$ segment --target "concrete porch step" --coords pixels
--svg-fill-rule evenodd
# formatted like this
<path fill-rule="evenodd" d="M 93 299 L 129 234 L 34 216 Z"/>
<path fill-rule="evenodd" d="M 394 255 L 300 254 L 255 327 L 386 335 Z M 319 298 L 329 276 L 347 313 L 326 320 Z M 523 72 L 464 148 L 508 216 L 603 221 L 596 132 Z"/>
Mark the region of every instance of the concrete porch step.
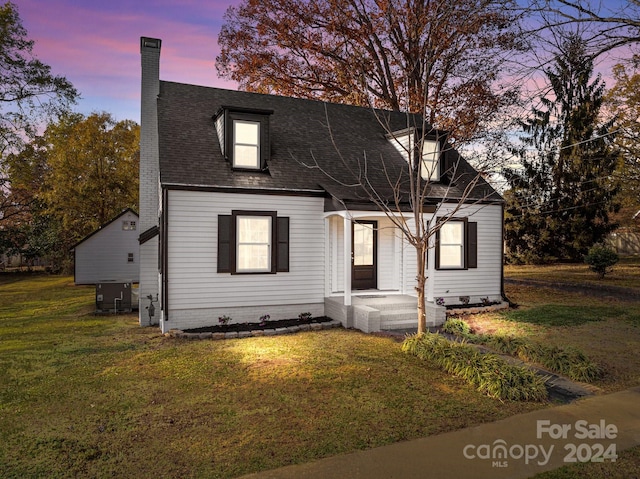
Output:
<path fill-rule="evenodd" d="M 415 306 L 411 308 L 400 309 L 392 311 L 380 311 L 380 325 L 381 329 L 401 329 L 417 326 L 417 310 Z"/>
<path fill-rule="evenodd" d="M 385 296 L 387 297 L 371 298 L 352 297 L 352 304 L 359 304 L 368 306 L 376 309 L 382 312 L 387 311 L 392 311 L 403 310 L 417 307 L 417 301 L 415 298 L 404 296 Z"/>
<path fill-rule="evenodd" d="M 411 320 L 407 319 L 408 320 L 402 320 L 391 322 L 381 322 L 380 329 L 383 330 L 411 329 L 417 329 L 417 318 Z"/>

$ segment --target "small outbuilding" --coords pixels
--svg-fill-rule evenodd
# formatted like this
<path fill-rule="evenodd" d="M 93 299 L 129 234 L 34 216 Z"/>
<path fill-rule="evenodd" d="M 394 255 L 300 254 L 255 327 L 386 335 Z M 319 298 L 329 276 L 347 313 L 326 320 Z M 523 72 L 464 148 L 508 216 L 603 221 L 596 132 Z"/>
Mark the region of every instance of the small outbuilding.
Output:
<path fill-rule="evenodd" d="M 84 238 L 74 246 L 74 278 L 75 284 L 95 284 L 100 282 L 125 280 L 139 283 L 139 246 L 138 233 L 139 215 L 133 210 L 129 208 Z"/>

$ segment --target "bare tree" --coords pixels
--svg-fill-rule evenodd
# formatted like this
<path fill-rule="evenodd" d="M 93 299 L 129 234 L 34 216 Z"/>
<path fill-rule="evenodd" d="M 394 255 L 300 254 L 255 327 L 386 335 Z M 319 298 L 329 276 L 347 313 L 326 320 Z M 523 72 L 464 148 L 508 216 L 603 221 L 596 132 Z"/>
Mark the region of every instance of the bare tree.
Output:
<path fill-rule="evenodd" d="M 417 270 L 416 283 L 418 318 L 418 334 L 426 331 L 425 293 L 428 280 L 427 259 L 428 250 L 434 247 L 436 234 L 445 224 L 467 207 L 493 201 L 501 201 L 500 197 L 486 181 L 449 145 L 447 133 L 433 128 L 420 115 L 406 114 L 408 128 L 400 131 L 394 130 L 381 112 L 372 109 L 388 138 L 405 157 L 406 163 L 400 164 L 386 157 L 369 158 L 365 153 L 356 165 L 344 158 L 337 143 L 334 139 L 329 114 L 326 115 L 326 128 L 343 166 L 349 173 L 348 180 L 334 175 L 323 167 L 314 157 L 311 162 L 297 161 L 306 167 L 319 170 L 328 178 L 342 186 L 352 188 L 362 193 L 362 197 L 375 205 L 392 223 L 406 241 L 415 249 Z M 372 181 L 371 175 L 381 168 L 385 182 Z M 439 181 L 440 176 L 447 180 Z M 449 160 L 445 162 L 445 154 Z"/>
<path fill-rule="evenodd" d="M 449 131 L 459 140 L 478 137 L 517 97 L 517 84 L 502 85 L 499 80 L 506 58 L 521 48 L 514 0 L 433 0 L 428 2 L 411 0 L 384 2 L 369 0 L 245 0 L 227 10 L 218 41 L 222 51 L 215 61 L 219 76 L 238 81 L 243 90 L 315 99 L 424 114 L 431 124 Z"/>
<path fill-rule="evenodd" d="M 539 17 L 542 21 L 534 31 L 571 29 L 582 32 L 583 41 L 592 47 L 594 59 L 621 47 L 636 47 L 640 41 L 640 0 L 628 0 L 620 2 L 606 2 L 590 0 L 532 0 L 527 7 L 530 15 Z"/>

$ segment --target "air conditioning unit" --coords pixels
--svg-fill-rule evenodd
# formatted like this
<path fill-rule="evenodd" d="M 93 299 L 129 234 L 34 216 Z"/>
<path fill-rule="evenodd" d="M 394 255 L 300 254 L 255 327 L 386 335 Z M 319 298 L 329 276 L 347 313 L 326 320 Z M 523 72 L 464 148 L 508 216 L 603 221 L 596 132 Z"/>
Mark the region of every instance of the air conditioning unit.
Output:
<path fill-rule="evenodd" d="M 103 281 L 96 284 L 96 313 L 126 313 L 132 311 L 132 281 Z"/>

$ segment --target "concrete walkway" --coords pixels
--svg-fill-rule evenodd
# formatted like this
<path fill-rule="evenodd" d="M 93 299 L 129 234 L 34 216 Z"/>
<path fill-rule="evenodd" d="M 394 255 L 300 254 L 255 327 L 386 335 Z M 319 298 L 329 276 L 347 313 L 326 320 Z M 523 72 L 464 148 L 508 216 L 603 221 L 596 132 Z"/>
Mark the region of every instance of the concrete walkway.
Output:
<path fill-rule="evenodd" d="M 244 479 L 409 479 L 413 478 L 430 479 L 475 479 L 528 478 L 540 472 L 555 469 L 576 460 L 584 462 L 599 454 L 610 459 L 611 455 L 640 444 L 640 387 L 612 394 L 588 397 L 569 404 L 515 416 L 499 421 L 453 432 L 395 444 L 259 473 L 243 476 Z"/>

